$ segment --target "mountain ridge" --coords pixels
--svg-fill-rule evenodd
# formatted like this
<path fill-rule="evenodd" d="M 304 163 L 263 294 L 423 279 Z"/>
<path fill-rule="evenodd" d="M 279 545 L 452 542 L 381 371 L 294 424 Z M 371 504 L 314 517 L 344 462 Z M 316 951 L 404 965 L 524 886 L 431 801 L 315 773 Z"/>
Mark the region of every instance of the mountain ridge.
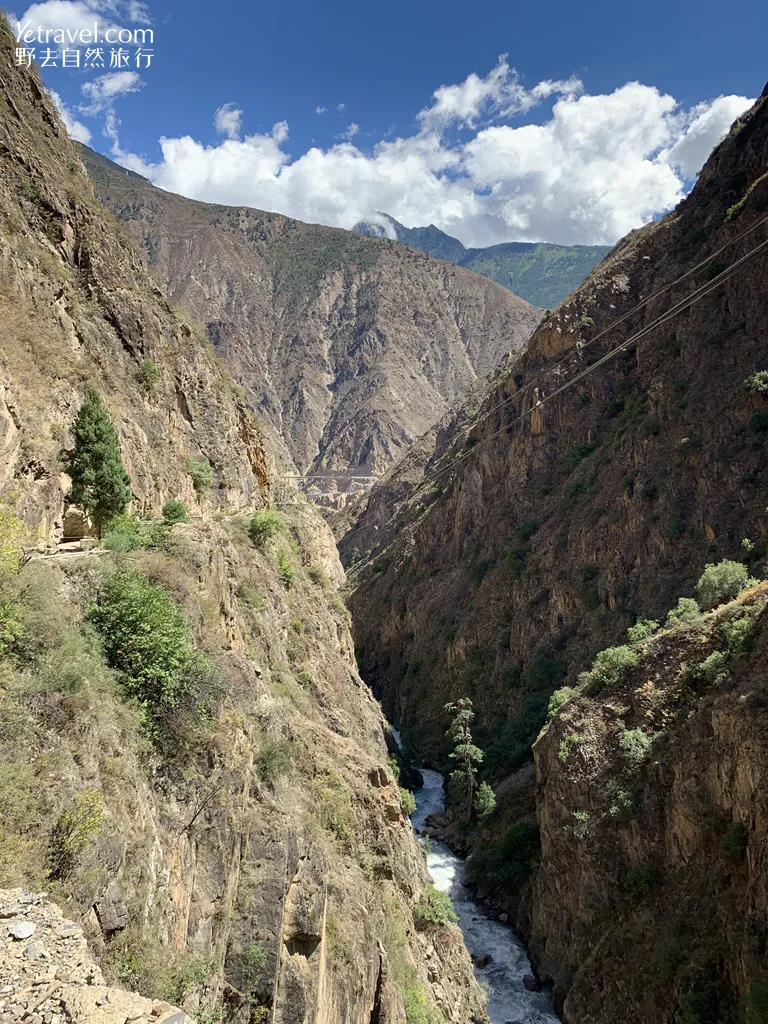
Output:
<path fill-rule="evenodd" d="M 602 245 L 560 245 L 556 243 L 512 241 L 479 248 L 468 248 L 459 240 L 431 224 L 427 227 L 407 228 L 388 214 L 377 212 L 374 219 L 359 221 L 352 230 L 370 237 L 389 237 L 420 250 L 433 257 L 455 263 L 493 280 L 537 306 L 544 308 L 554 308 L 579 286 L 597 263 L 610 251 L 611 247 Z"/>

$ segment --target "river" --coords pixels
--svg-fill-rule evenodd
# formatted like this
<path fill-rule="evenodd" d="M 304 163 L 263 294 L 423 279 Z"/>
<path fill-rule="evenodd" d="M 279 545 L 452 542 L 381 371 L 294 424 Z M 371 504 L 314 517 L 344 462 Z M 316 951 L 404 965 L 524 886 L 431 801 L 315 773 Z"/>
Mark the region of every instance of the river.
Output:
<path fill-rule="evenodd" d="M 431 839 L 427 862 L 435 887 L 451 895 L 467 948 L 474 955 L 490 954 L 493 959 L 487 967 L 474 971 L 487 996 L 489 1014 L 492 1024 L 559 1024 L 548 991 L 535 993 L 524 989 L 523 976 L 532 972 L 530 963 L 523 947 L 511 927 L 488 917 L 482 905 L 474 900 L 464 884 L 464 861 L 442 843 Z M 424 828 L 428 814 L 445 812 L 445 798 L 442 776 L 436 771 L 422 770 L 424 786 L 414 792 L 417 808 L 410 819 L 418 835 Z"/>

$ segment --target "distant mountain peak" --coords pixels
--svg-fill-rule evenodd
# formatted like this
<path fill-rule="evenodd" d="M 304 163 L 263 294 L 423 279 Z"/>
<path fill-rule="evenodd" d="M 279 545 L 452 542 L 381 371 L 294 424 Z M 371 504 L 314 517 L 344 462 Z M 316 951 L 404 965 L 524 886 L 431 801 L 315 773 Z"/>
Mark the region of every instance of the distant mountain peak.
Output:
<path fill-rule="evenodd" d="M 569 246 L 543 242 L 512 241 L 482 248 L 466 248 L 461 241 L 443 231 L 432 223 L 426 227 L 407 228 L 386 212 L 377 211 L 354 225 L 353 231 L 370 237 L 389 238 L 418 249 L 433 257 L 457 264 L 495 281 L 531 303 L 542 308 L 554 308 L 579 286 L 593 268 L 610 250 L 610 246 Z"/>

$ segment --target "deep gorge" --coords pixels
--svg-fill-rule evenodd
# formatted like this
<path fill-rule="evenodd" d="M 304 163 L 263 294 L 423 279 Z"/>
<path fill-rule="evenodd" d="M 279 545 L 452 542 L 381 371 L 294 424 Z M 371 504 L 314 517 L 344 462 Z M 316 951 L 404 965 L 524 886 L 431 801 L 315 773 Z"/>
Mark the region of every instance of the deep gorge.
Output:
<path fill-rule="evenodd" d="M 111 998 L 128 1019 L 164 1020 L 178 1007 L 202 1024 L 610 1024 L 764 1024 L 768 1020 L 765 616 L 768 538 L 768 92 L 734 124 L 677 210 L 622 239 L 564 304 L 544 314 L 492 282 L 394 242 L 170 195 L 72 143 L 35 70 L 12 67 L 13 37 L 2 21 L 0 47 L 8 65 L 0 107 L 0 893 L 0 969 L 0 1022 L 105 1024 Z M 118 514 L 92 521 L 73 508 L 75 426 L 89 402 L 101 447 L 83 430 L 84 450 L 112 454 L 110 493 L 123 493 Z M 380 478 L 369 492 L 317 491 L 315 504 L 291 481 L 312 470 L 336 482 L 355 465 Z M 67 937 L 88 939 L 90 979 L 55 976 Z M 27 963 L 46 962 L 50 1006 L 32 1007 Z M 72 921 L 57 938 L 51 901 Z M 39 908 L 41 955 L 27 927 Z M 465 733 L 454 728 L 466 700 L 473 702 Z"/>

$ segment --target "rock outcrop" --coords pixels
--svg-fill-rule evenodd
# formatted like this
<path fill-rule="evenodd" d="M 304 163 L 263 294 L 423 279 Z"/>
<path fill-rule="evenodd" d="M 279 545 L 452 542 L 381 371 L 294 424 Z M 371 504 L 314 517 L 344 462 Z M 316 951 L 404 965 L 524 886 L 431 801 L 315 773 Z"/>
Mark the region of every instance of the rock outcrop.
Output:
<path fill-rule="evenodd" d="M 83 154 L 101 200 L 116 215 L 145 256 L 155 277 L 204 327 L 254 408 L 283 441 L 299 473 L 314 476 L 306 487 L 319 499 L 368 487 L 481 378 L 487 377 L 504 354 L 523 346 L 542 316 L 540 311 L 491 281 L 398 244 L 246 208 L 214 206 L 168 194 L 85 148 Z"/>
<path fill-rule="evenodd" d="M 32 1024 L 122 1024 L 127 1020 L 148 1024 L 158 1024 L 182 1019 L 182 1011 L 162 1000 L 150 1000 L 127 990 L 105 985 L 101 970 L 90 954 L 82 927 L 64 918 L 61 908 L 47 899 L 47 893 L 29 893 L 22 889 L 0 890 L 0 1020 L 5 1024 L 21 1019 Z M 194 1018 L 186 1017 L 190 1024 L 194 1024 Z"/>
<path fill-rule="evenodd" d="M 531 943 L 543 971 L 554 977 L 564 1019 L 571 1024 L 629 1019 L 658 1024 L 672 1020 L 734 1022 L 760 1020 L 766 1009 L 766 924 L 768 909 L 766 846 L 768 747 L 765 608 L 768 585 L 764 584 L 694 623 L 666 629 L 634 648 L 639 660 L 619 682 L 592 696 L 575 696 L 564 705 L 535 746 L 538 783 L 537 810 L 543 848 L 532 891 Z"/>

